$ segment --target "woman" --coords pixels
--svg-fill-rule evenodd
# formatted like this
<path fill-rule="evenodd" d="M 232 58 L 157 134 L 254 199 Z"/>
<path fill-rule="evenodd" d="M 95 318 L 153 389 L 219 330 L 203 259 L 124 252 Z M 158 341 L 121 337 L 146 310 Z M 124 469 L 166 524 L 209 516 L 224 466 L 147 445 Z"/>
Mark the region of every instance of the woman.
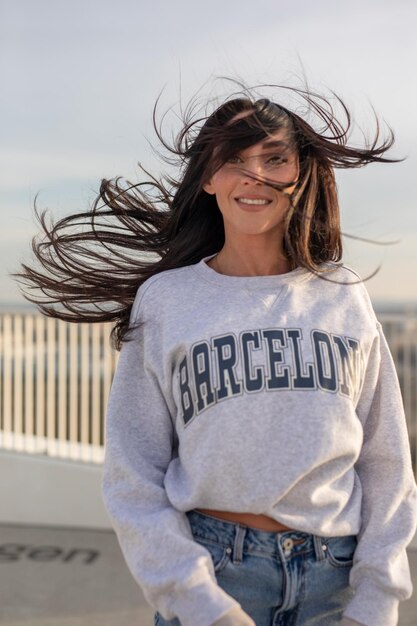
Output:
<path fill-rule="evenodd" d="M 323 98 L 298 91 L 326 126 L 319 133 L 296 113 L 266 99 L 254 99 L 250 92 L 221 104 L 197 129 L 188 119 L 172 151 L 181 158 L 182 172 L 172 191 L 152 178 L 158 196 L 104 181 L 100 196 L 110 209 L 100 215 L 118 217 L 133 233 L 128 236 L 96 226 L 76 239 L 120 248 L 115 256 L 100 255 L 100 267 L 86 276 L 71 268 L 71 279 L 62 286 L 64 259 L 73 256 L 72 240 L 63 233 L 75 216 L 48 230 L 49 246 L 60 254 L 53 260 L 38 246 L 38 256 L 55 279 L 25 267 L 26 277 L 67 308 L 60 312 L 42 303 L 44 312 L 68 319 L 118 319 L 114 334 L 121 351 L 107 410 L 103 497 L 129 567 L 155 611 L 155 626 L 211 626 L 334 625 L 395 626 L 399 601 L 410 597 L 412 589 L 405 548 L 416 530 L 416 491 L 399 387 L 391 356 L 362 281 L 341 263 L 342 247 L 334 167 L 360 167 L 367 163 L 393 161 L 384 156 L 394 138 L 362 148 L 348 147 L 349 113 L 345 129 Z M 89 300 L 95 303 L 117 301 L 119 308 L 87 312 L 80 304 Z M 158 259 L 128 258 L 126 249 L 158 254 Z"/>

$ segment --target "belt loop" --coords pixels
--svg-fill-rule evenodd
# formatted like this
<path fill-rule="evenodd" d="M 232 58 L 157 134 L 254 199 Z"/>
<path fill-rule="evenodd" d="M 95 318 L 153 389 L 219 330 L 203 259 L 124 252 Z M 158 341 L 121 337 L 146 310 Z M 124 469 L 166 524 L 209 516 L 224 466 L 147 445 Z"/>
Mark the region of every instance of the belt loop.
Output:
<path fill-rule="evenodd" d="M 243 557 L 243 545 L 246 532 L 246 527 L 238 525 L 237 523 L 236 527 L 236 531 L 234 540 L 233 553 L 232 557 L 233 559 L 233 564 L 241 564 Z"/>
<path fill-rule="evenodd" d="M 326 554 L 327 546 L 325 543 L 324 538 L 316 535 L 313 535 L 314 548 L 317 562 L 318 561 L 322 561 L 326 558 Z"/>

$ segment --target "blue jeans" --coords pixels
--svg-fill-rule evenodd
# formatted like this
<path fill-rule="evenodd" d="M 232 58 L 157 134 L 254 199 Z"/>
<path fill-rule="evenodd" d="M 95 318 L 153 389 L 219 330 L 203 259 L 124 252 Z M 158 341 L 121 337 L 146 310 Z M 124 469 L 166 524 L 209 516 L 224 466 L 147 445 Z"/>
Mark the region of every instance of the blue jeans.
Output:
<path fill-rule="evenodd" d="M 353 595 L 353 590 L 349 585 L 349 574 L 357 541 L 356 536 L 332 537 L 321 537 L 299 531 L 273 532 L 262 531 L 213 517 L 193 510 L 186 513 L 190 523 L 194 539 L 209 551 L 213 561 L 217 581 L 221 588 L 240 603 L 243 609 L 255 622 L 257 626 L 334 626 L 341 620 L 343 610 Z M 181 626 L 178 619 L 167 621 L 157 612 L 154 619 L 154 626 Z"/>

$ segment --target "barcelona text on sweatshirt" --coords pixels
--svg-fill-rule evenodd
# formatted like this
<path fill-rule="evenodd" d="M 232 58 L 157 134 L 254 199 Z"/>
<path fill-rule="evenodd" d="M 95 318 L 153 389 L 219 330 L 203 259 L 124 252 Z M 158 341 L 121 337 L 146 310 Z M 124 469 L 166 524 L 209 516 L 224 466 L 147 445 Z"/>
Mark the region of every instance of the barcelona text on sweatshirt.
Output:
<path fill-rule="evenodd" d="M 410 597 L 412 588 L 406 550 L 416 528 L 416 487 L 412 471 L 409 443 L 397 376 L 387 344 L 364 285 L 349 268 L 330 266 L 326 281 L 300 268 L 283 275 L 242 277 L 219 274 L 206 264 L 213 254 L 192 265 L 159 273 L 145 281 L 139 288 L 130 317 L 136 327 L 122 347 L 108 402 L 103 497 L 128 565 L 150 604 L 167 620 L 177 617 L 183 626 L 209 626 L 238 603 L 216 583 L 213 564 L 207 549 L 194 540 L 185 512 L 197 508 L 264 514 L 291 528 L 321 536 L 359 536 L 349 580 L 355 592 L 343 615 L 368 626 L 396 626 L 399 602 Z"/>

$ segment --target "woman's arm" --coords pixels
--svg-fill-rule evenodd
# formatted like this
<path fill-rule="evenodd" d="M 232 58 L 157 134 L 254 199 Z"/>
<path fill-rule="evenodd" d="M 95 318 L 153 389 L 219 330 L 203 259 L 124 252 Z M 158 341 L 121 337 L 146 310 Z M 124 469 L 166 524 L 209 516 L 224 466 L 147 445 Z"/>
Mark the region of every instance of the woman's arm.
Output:
<path fill-rule="evenodd" d="M 412 587 L 406 549 L 416 530 L 417 504 L 416 496 L 417 492 L 412 467 L 409 442 L 398 380 L 393 361 L 379 322 L 378 332 L 368 360 L 363 387 L 357 409 L 358 416 L 363 425 L 363 446 L 355 467 L 363 493 L 361 515 L 362 520 L 350 578 L 355 594 L 345 611 L 344 616 L 369 626 L 396 626 L 398 619 L 398 602 L 411 597 Z"/>
<path fill-rule="evenodd" d="M 174 431 L 170 414 L 158 381 L 158 374 L 149 356 L 150 352 L 155 353 L 154 342 L 159 340 L 157 330 L 147 320 L 143 326 L 134 332 L 134 339 L 123 344 L 109 399 L 106 421 L 106 447 L 103 483 L 103 498 L 114 527 L 125 558 L 132 574 L 140 585 L 148 602 L 168 620 L 178 617 L 183 626 L 209 626 L 232 608 L 241 606 L 217 585 L 210 553 L 194 540 L 187 517 L 171 505 L 164 488 L 164 477 L 172 456 Z"/>

